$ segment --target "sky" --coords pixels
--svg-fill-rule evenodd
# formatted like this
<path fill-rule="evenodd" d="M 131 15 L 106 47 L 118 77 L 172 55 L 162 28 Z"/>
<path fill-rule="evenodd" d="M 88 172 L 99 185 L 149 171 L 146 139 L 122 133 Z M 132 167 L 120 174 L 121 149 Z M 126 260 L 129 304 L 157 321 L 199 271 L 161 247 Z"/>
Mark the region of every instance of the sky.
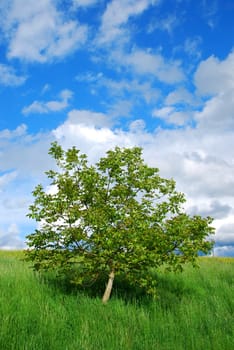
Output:
<path fill-rule="evenodd" d="M 234 0 L 7 0 L 1 0 L 0 6 L 0 249 L 21 249 L 25 247 L 25 236 L 33 232 L 37 224 L 27 218 L 28 208 L 33 201 L 32 191 L 37 184 L 41 183 L 49 190 L 49 184 L 44 172 L 54 167 L 53 160 L 47 155 L 51 142 L 58 141 L 64 149 L 75 146 L 88 155 L 90 162 L 96 162 L 108 150 L 116 146 L 125 147 L 139 146 L 143 148 L 143 155 L 147 165 L 159 167 L 161 177 L 175 178 L 178 190 L 186 194 L 187 201 L 184 208 L 191 215 L 213 216 L 216 230 L 214 256 L 234 256 L 234 20 Z"/>

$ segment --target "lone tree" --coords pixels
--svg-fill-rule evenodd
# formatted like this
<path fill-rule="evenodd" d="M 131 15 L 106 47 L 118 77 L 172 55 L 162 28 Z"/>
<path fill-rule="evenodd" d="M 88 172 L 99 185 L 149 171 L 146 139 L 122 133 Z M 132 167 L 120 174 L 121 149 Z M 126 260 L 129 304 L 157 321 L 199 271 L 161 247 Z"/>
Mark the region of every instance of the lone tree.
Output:
<path fill-rule="evenodd" d="M 94 282 L 101 277 L 106 277 L 106 287 L 103 297 L 103 302 L 107 302 L 110 296 L 114 277 L 120 275 L 132 285 L 138 285 L 152 295 L 156 294 L 156 283 L 149 270 L 165 265 L 167 269 L 175 271 L 183 269 L 183 265 L 188 262 L 195 264 L 199 252 L 208 253 L 212 247 L 212 243 L 207 237 L 214 232 L 210 225 L 212 221 L 211 217 L 203 218 L 197 215 L 192 217 L 183 212 L 182 204 L 186 201 L 184 195 L 176 191 L 174 181 L 160 177 L 158 169 L 146 165 L 143 160 L 141 148 L 116 148 L 110 151 L 95 165 L 89 165 L 87 157 L 74 147 L 65 151 L 55 141 L 51 146 L 49 153 L 55 160 L 57 164 L 57 171 L 51 170 L 46 172 L 54 191 L 50 193 L 39 184 L 33 192 L 35 199 L 34 204 L 29 207 L 29 217 L 36 220 L 39 224 L 35 232 L 27 236 L 29 248 L 26 252 L 28 260 L 33 261 L 35 270 L 54 269 L 70 276 L 72 282 L 81 285 Z"/>

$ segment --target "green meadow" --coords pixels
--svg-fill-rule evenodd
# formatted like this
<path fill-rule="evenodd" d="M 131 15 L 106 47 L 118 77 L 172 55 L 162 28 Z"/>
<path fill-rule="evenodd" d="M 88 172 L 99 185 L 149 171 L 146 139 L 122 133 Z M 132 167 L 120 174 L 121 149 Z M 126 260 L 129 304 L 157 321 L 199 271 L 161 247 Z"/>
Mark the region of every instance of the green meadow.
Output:
<path fill-rule="evenodd" d="M 154 300 L 139 292 L 117 283 L 114 289 L 111 299 L 106 306 L 101 303 L 101 293 L 94 286 L 89 293 L 74 288 L 64 281 L 55 280 L 52 276 L 42 276 L 34 272 L 27 263 L 22 260 L 23 252 L 8 252 L 0 251 L 0 350 L 7 350 L 132 350 L 226 350 L 234 349 L 233 315 L 234 303 L 234 258 L 200 258 L 200 269 L 195 269 L 188 265 L 182 274 L 158 272 L 156 276 L 158 281 L 158 299 Z"/>

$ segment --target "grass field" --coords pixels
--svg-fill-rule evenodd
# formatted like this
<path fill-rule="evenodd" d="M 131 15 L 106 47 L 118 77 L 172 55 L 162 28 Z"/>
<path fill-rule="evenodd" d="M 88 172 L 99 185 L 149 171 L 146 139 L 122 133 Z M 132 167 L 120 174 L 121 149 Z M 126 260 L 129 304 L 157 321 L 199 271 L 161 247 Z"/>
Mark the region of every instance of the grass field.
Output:
<path fill-rule="evenodd" d="M 183 274 L 158 274 L 158 283 L 159 299 L 154 301 L 145 296 L 131 297 L 116 289 L 108 305 L 102 305 L 99 297 L 95 296 L 91 297 L 86 294 L 60 286 L 40 277 L 31 270 L 26 263 L 20 260 L 22 253 L 0 251 L 0 350 L 120 350 L 124 349 L 129 350 L 230 350 L 234 349 L 233 314 L 233 304 L 234 290 L 233 286 L 234 266 L 234 259 L 210 258 L 200 258 L 201 269 L 193 269 L 188 266 Z"/>

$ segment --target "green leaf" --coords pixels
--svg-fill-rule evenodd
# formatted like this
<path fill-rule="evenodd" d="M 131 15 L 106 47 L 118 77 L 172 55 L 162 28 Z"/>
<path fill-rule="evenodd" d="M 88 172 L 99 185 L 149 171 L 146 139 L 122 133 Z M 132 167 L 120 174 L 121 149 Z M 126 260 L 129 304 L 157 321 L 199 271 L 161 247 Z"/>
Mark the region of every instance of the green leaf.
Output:
<path fill-rule="evenodd" d="M 57 163 L 58 171 L 50 170 L 45 173 L 56 189 L 53 194 L 48 194 L 40 183 L 33 191 L 34 203 L 29 206 L 28 217 L 39 222 L 38 228 L 32 233 L 27 236 L 27 259 L 33 262 L 35 270 L 53 269 L 67 275 L 74 283 L 87 286 L 94 282 L 98 275 L 106 277 L 112 271 L 116 274 L 123 274 L 129 283 L 142 288 L 152 296 L 156 296 L 156 282 L 150 271 L 152 267 L 157 268 L 163 264 L 169 270 L 182 272 L 184 264 L 190 262 L 195 266 L 199 252 L 207 253 L 211 250 L 213 243 L 209 237 L 214 233 L 211 217 L 203 218 L 199 216 L 190 217 L 182 210 L 185 199 L 184 194 L 176 191 L 176 185 L 174 179 L 165 179 L 160 176 L 158 168 L 149 167 L 142 158 L 142 149 L 137 147 L 129 148 L 116 148 L 107 152 L 96 165 L 89 165 L 86 156 L 74 147 L 64 151 L 57 142 L 52 142 L 49 153 Z"/>

